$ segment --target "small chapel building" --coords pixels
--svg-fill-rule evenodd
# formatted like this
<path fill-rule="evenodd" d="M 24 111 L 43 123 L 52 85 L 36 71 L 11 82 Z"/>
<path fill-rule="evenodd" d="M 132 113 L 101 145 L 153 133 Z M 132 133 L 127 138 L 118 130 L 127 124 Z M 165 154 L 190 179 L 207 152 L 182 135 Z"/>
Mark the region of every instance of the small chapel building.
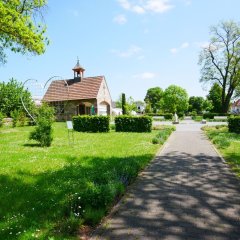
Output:
<path fill-rule="evenodd" d="M 42 101 L 47 103 L 55 108 L 56 116 L 57 120 L 70 120 L 72 116 L 79 115 L 110 115 L 112 111 L 112 101 L 108 86 L 106 80 L 104 76 L 84 77 L 84 73 L 85 69 L 80 65 L 78 59 L 76 66 L 72 69 L 74 76 L 72 79 L 52 81 L 45 94 Z"/>

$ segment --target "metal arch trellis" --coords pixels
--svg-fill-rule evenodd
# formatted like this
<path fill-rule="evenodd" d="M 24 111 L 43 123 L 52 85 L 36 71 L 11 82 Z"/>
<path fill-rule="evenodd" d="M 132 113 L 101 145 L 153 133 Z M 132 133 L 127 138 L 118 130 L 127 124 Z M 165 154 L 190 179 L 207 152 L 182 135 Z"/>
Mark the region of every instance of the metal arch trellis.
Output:
<path fill-rule="evenodd" d="M 23 100 L 23 90 L 20 97 L 21 101 L 21 102 L 23 106 L 24 109 L 33 121 L 36 123 L 36 120 L 35 119 L 31 114 L 27 108 Z M 23 89 L 25 85 L 28 81 L 33 81 L 37 82 L 37 80 L 35 79 L 27 79 L 23 84 Z"/>
<path fill-rule="evenodd" d="M 67 81 L 60 76 L 52 76 L 54 77 L 50 77 L 45 83 L 43 87 L 43 89 L 45 89 L 48 83 L 54 79 L 55 78 L 60 78 L 58 79 L 64 81 L 64 86 L 66 87 L 67 91 L 67 97 L 66 101 L 70 100 L 69 99 L 69 87 Z M 36 121 L 34 117 L 30 112 L 24 102 L 23 97 L 23 92 L 22 92 L 20 97 L 22 105 L 24 109 L 33 121 L 36 123 Z M 27 82 L 32 81 L 36 82 L 37 84 L 38 80 L 34 79 L 30 79 L 32 78 L 28 79 L 23 83 L 23 88 L 24 88 Z M 62 112 L 64 109 L 61 109 Z M 64 106 L 62 107 L 64 108 Z"/>

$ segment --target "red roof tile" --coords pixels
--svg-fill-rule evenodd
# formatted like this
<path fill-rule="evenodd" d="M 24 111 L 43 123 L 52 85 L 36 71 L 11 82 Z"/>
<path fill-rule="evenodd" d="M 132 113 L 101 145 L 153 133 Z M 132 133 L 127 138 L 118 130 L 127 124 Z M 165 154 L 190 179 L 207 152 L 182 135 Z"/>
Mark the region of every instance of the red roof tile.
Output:
<path fill-rule="evenodd" d="M 75 79 L 63 80 L 57 80 L 52 82 L 49 87 L 43 98 L 43 101 L 51 102 L 54 101 L 74 100 L 87 99 L 93 99 L 97 98 L 98 93 L 102 82 L 104 78 L 103 76 L 99 76 L 95 77 L 92 77 L 82 78 L 80 82 Z"/>
<path fill-rule="evenodd" d="M 240 106 L 240 99 L 239 99 L 231 105 L 234 107 L 239 106 Z"/>

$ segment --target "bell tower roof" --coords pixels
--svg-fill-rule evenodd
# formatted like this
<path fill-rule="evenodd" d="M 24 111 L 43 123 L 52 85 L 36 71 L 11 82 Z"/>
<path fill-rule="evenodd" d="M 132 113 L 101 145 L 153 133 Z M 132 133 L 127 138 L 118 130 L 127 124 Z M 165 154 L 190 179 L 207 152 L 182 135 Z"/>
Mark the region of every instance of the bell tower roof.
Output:
<path fill-rule="evenodd" d="M 72 70 L 74 71 L 81 70 L 85 71 L 85 69 L 80 65 L 79 60 L 80 59 L 77 59 L 77 63 L 73 69 Z"/>
<path fill-rule="evenodd" d="M 85 77 L 84 76 L 84 73 L 85 69 L 80 65 L 79 60 L 77 57 L 77 63 L 73 69 L 72 69 L 74 72 L 74 79 L 78 79 L 80 82 L 81 78 Z"/>

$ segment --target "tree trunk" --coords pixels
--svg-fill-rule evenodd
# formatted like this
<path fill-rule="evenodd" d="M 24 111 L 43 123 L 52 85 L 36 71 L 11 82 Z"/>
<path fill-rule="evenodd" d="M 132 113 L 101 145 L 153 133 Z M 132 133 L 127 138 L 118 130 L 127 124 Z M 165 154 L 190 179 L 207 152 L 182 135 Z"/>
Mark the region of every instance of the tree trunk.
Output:
<path fill-rule="evenodd" d="M 230 101 L 231 97 L 229 98 L 230 97 L 226 97 L 224 102 L 222 104 L 222 113 L 227 113 L 229 109 Z"/>

